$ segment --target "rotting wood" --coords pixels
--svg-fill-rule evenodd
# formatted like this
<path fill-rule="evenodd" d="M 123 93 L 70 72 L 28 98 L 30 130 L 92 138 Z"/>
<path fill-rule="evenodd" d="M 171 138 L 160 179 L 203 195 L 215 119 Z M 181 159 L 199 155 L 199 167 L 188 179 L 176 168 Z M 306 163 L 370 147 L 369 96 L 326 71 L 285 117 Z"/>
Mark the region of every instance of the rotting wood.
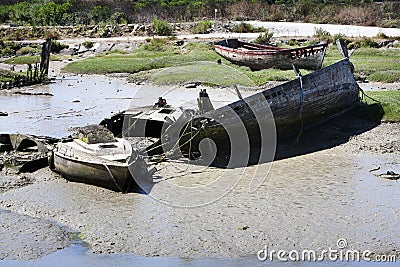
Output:
<path fill-rule="evenodd" d="M 328 40 L 323 43 L 315 45 L 289 49 L 275 47 L 249 43 L 235 39 L 227 39 L 215 43 L 215 50 L 218 54 L 236 65 L 246 66 L 253 70 L 259 70 L 269 68 L 274 68 L 286 70 L 292 69 L 292 65 L 294 65 L 298 68 L 314 70 L 321 69 L 328 43 Z"/>

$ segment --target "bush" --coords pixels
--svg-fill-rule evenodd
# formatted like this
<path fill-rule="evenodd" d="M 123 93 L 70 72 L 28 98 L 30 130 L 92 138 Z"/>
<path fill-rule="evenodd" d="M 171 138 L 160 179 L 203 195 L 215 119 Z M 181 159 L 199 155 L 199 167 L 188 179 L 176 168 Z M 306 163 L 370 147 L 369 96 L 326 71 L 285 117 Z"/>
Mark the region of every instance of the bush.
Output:
<path fill-rule="evenodd" d="M 154 30 L 157 35 L 163 36 L 167 36 L 172 35 L 173 29 L 171 25 L 168 22 L 156 19 L 153 20 Z"/>
<path fill-rule="evenodd" d="M 61 44 L 60 42 L 53 40 L 51 42 L 51 52 L 54 53 L 58 53 L 62 50 L 68 48 L 69 48 L 69 46 L 65 44 Z"/>
<path fill-rule="evenodd" d="M 340 39 L 344 40 L 346 44 L 349 44 L 350 42 L 346 37 L 344 34 L 338 33 L 337 35 L 336 33 L 333 37 L 333 43 L 336 43 L 337 40 Z"/>
<path fill-rule="evenodd" d="M 232 32 L 245 33 L 252 33 L 263 32 L 268 31 L 264 28 L 262 27 L 255 27 L 248 23 L 241 22 L 241 23 L 235 25 L 232 30 L 234 31 Z"/>
<path fill-rule="evenodd" d="M 20 49 L 21 47 L 21 45 L 19 43 L 15 42 L 4 42 L 4 41 L 0 39 L 0 56 L 11 56 L 16 54 L 16 51 Z"/>
<path fill-rule="evenodd" d="M 273 32 L 269 32 L 268 29 L 264 34 L 262 33 L 258 36 L 254 42 L 254 43 L 266 45 L 270 44 L 271 39 L 273 35 Z"/>
<path fill-rule="evenodd" d="M 18 55 L 21 55 L 34 54 L 38 52 L 38 49 L 34 47 L 28 46 L 24 46 L 26 47 L 23 47 L 16 51 L 17 56 Z"/>
<path fill-rule="evenodd" d="M 373 40 L 374 39 L 364 37 L 364 38 L 357 40 L 349 44 L 348 47 L 350 49 L 363 47 L 361 48 L 379 48 L 379 44 Z"/>
<path fill-rule="evenodd" d="M 314 37 L 317 37 L 321 39 L 325 39 L 330 37 L 332 35 L 329 32 L 321 28 L 315 28 L 314 31 Z"/>
<path fill-rule="evenodd" d="M 380 32 L 376 35 L 377 38 L 382 39 L 390 39 L 390 37 L 384 33 Z"/>
<path fill-rule="evenodd" d="M 82 44 L 85 48 L 90 49 L 94 46 L 94 43 L 91 41 L 84 41 Z"/>
<path fill-rule="evenodd" d="M 202 34 L 207 33 L 212 26 L 212 23 L 208 20 L 203 21 L 199 22 L 193 30 L 193 33 L 198 34 Z"/>
<path fill-rule="evenodd" d="M 166 40 L 158 38 L 154 38 L 152 39 L 147 39 L 145 40 L 149 43 L 144 44 L 144 49 L 150 51 L 164 51 L 164 47 L 162 47 L 166 44 Z"/>
<path fill-rule="evenodd" d="M 291 46 L 296 46 L 300 44 L 296 41 L 298 40 L 292 39 L 291 38 L 288 42 L 288 45 Z"/>

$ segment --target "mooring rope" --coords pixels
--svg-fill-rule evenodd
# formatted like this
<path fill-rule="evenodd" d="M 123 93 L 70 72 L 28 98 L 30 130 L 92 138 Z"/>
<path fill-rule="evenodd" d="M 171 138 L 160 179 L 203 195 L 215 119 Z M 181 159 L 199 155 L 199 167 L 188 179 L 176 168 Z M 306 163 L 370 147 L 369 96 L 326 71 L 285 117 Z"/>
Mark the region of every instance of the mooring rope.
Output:
<path fill-rule="evenodd" d="M 300 102 L 299 117 L 301 124 L 300 128 L 300 132 L 298 134 L 296 138 L 296 143 L 299 143 L 300 136 L 302 135 L 304 123 L 302 117 L 303 107 L 304 91 L 302 79 L 302 75 L 301 75 L 300 71 L 296 71 L 296 75 L 299 80 L 300 84 Z"/>
<path fill-rule="evenodd" d="M 117 189 L 121 191 L 122 192 L 124 192 L 117 182 L 115 178 L 111 172 L 109 168 L 106 163 L 103 163 L 103 165 L 106 169 L 110 175 L 111 178 L 115 185 L 116 185 Z"/>
<path fill-rule="evenodd" d="M 358 87 L 358 88 L 361 93 L 361 100 L 364 100 L 364 97 L 366 97 L 372 100 L 373 101 L 377 102 L 377 103 L 381 104 L 381 102 L 371 97 L 365 93 L 363 89 L 359 86 Z"/>

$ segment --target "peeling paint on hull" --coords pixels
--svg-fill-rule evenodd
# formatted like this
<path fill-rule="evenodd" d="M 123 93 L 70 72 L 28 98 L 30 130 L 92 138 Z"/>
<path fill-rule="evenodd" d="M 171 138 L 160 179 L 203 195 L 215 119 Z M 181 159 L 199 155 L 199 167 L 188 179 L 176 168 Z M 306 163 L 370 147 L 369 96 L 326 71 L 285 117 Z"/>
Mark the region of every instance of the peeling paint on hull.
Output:
<path fill-rule="evenodd" d="M 221 56 L 233 63 L 240 66 L 246 66 L 253 70 L 258 70 L 270 68 L 274 68 L 286 70 L 292 69 L 292 65 L 294 65 L 298 68 L 314 70 L 321 69 L 328 43 L 326 42 L 322 44 L 310 46 L 291 49 L 285 49 L 252 44 L 235 39 L 229 39 L 227 40 L 223 40 L 215 43 L 215 51 Z"/>

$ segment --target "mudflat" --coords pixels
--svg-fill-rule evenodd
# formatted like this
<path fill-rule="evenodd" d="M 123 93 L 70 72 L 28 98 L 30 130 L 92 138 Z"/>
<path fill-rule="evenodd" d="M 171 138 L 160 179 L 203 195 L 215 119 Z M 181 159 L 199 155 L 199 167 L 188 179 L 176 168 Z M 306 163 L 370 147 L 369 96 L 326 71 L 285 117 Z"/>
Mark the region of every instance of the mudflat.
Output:
<path fill-rule="evenodd" d="M 69 244 L 72 237 L 78 237 L 88 244 L 89 249 L 95 253 L 112 253 L 129 252 L 145 256 L 162 256 L 223 258 L 251 257 L 266 246 L 274 250 L 309 249 L 322 250 L 336 247 L 337 239 L 345 238 L 349 249 L 369 250 L 376 254 L 381 253 L 400 254 L 400 233 L 399 181 L 384 179 L 377 175 L 390 170 L 400 173 L 400 123 L 386 123 L 376 124 L 352 118 L 344 120 L 340 117 L 312 131 L 305 131 L 298 144 L 278 145 L 277 152 L 280 157 L 265 169 L 270 172 L 255 192 L 249 192 L 249 185 L 253 174 L 260 165 L 234 169 L 221 169 L 209 167 L 200 172 L 187 172 L 185 162 L 167 162 L 160 165 L 152 192 L 168 187 L 172 184 L 191 185 L 223 175 L 235 179 L 240 175 L 238 182 L 226 195 L 211 202 L 207 199 L 197 199 L 206 205 L 190 208 L 176 207 L 163 203 L 163 199 L 171 199 L 183 203 L 193 196 L 171 191 L 161 191 L 158 195 L 134 193 L 123 194 L 88 185 L 70 182 L 46 168 L 30 174 L 17 175 L 5 167 L 0 175 L 1 190 L 0 199 L 1 232 L 0 259 L 31 259 L 41 257 Z M 227 188 L 215 186 L 215 197 Z M 18 184 L 15 179 L 25 181 Z M 164 197 L 161 192 L 169 192 Z"/>

